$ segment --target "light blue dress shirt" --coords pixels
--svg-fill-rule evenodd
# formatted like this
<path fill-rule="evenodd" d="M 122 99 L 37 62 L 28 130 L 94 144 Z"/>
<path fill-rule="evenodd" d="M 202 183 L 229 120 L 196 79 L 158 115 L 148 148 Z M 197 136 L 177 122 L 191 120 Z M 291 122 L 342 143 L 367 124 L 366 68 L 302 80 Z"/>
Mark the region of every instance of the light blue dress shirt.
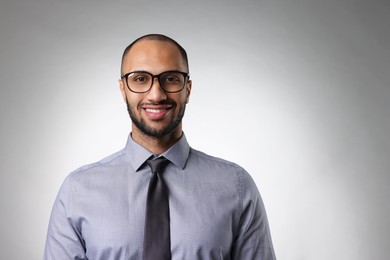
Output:
<path fill-rule="evenodd" d="M 275 259 L 266 213 L 258 190 L 253 180 L 244 169 L 233 163 L 207 155 L 191 148 L 184 135 L 179 141 L 163 154 L 170 162 L 162 174 L 169 190 L 172 260 L 204 260 L 219 259 L 250 260 L 254 259 L 267 260 Z M 135 260 L 142 259 L 145 211 L 145 206 L 149 180 L 153 174 L 145 162 L 153 154 L 135 142 L 129 136 L 126 147 L 122 150 L 96 163 L 82 167 L 72 173 L 65 179 L 55 201 L 50 219 L 44 256 L 45 260 L 87 259 L 92 260 Z"/>

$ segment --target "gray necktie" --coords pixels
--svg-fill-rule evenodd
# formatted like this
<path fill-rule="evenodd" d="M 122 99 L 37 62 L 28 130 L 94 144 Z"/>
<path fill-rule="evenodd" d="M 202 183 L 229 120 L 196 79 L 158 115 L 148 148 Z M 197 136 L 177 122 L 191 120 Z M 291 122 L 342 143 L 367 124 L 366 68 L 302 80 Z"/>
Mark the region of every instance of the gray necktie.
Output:
<path fill-rule="evenodd" d="M 151 168 L 153 175 L 149 183 L 147 199 L 144 234 L 143 256 L 143 260 L 171 260 L 170 237 L 170 221 L 169 212 L 168 189 L 162 177 L 163 168 L 167 165 L 169 161 L 165 157 L 161 157 L 154 160 L 148 160 L 147 163 Z"/>

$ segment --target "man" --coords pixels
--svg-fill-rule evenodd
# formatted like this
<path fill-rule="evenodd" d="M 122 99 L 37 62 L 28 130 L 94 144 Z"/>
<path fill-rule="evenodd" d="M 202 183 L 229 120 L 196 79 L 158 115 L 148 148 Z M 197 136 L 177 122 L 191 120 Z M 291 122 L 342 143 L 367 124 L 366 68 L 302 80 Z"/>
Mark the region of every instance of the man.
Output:
<path fill-rule="evenodd" d="M 44 259 L 91 259 L 95 260 L 122 259 L 186 259 L 229 259 L 244 260 L 259 259 L 266 260 L 275 259 L 265 210 L 260 196 L 255 184 L 247 172 L 236 164 L 209 156 L 190 147 L 182 130 L 182 118 L 191 93 L 192 83 L 189 77 L 187 55 L 185 51 L 176 41 L 163 35 L 154 35 L 142 36 L 126 48 L 122 58 L 120 89 L 132 121 L 132 130 L 124 149 L 96 163 L 82 167 L 69 175 L 63 183 L 53 207 L 47 238 Z M 164 166 L 156 170 L 153 166 L 163 161 Z"/>

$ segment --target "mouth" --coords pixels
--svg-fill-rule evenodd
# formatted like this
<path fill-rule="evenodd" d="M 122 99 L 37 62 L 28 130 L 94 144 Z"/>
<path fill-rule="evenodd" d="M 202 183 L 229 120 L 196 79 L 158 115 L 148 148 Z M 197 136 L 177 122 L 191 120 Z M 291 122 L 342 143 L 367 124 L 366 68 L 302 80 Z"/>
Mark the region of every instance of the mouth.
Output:
<path fill-rule="evenodd" d="M 174 106 L 172 104 L 168 104 L 156 105 L 145 104 L 140 107 L 145 111 L 145 113 L 149 119 L 154 120 L 161 120 L 165 118 L 167 116 Z"/>

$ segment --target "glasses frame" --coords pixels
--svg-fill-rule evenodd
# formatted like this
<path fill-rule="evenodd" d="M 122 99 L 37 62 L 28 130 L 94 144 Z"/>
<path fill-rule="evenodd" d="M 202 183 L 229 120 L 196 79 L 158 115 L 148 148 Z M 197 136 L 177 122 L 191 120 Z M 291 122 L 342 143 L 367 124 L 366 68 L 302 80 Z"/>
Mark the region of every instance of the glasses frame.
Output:
<path fill-rule="evenodd" d="M 154 75 L 151 73 L 147 71 L 132 71 L 125 74 L 121 76 L 122 81 L 124 79 L 127 87 L 131 92 L 140 94 L 149 92 L 152 87 L 154 83 L 154 79 L 157 78 L 158 81 L 161 89 L 166 93 L 177 93 L 183 90 L 186 85 L 187 84 L 190 77 L 189 73 L 184 72 L 176 70 L 168 70 L 156 75 Z M 184 77 L 184 83 L 181 89 L 176 91 L 168 91 L 164 89 L 162 83 L 161 85 L 160 76 L 166 73 L 172 73 L 170 72 L 178 73 L 182 74 Z M 150 87 L 145 91 L 135 91 L 131 89 L 128 83 L 128 76 L 133 73 L 144 73 L 150 75 L 152 78 Z"/>

